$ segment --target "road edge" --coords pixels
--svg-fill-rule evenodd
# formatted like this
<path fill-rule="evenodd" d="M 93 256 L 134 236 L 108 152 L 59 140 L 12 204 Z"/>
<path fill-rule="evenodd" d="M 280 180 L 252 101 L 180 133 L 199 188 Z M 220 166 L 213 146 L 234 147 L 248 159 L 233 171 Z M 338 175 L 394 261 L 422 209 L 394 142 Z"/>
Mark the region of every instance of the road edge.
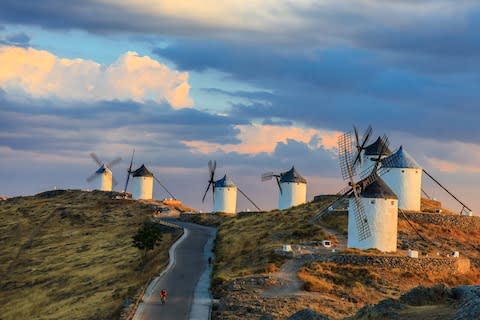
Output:
<path fill-rule="evenodd" d="M 156 277 L 151 281 L 149 285 L 145 291 L 144 296 L 142 302 L 140 302 L 134 315 L 133 320 L 138 320 L 142 319 L 143 315 L 144 305 L 144 301 L 151 296 L 161 277 L 167 272 L 174 266 L 176 262 L 175 257 L 175 251 L 178 245 L 182 243 L 185 240 L 189 233 L 188 229 L 182 227 L 183 233 L 181 237 L 170 247 L 169 252 L 169 263 L 165 269 Z"/>

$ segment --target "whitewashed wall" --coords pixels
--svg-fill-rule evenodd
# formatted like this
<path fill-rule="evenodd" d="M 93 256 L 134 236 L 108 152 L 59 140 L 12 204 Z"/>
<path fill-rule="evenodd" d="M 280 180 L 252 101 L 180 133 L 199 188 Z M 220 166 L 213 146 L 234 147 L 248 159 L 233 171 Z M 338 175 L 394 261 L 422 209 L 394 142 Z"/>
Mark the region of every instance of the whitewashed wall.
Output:
<path fill-rule="evenodd" d="M 421 201 L 421 192 L 422 174 L 423 170 L 418 168 L 390 168 L 389 171 L 382 176 L 382 180 L 387 184 L 398 197 L 398 207 L 403 210 L 420 211 Z"/>
<path fill-rule="evenodd" d="M 142 199 L 149 200 L 153 198 L 153 177 L 146 177 L 140 176 L 138 177 L 133 177 L 132 182 L 133 187 L 132 196 L 133 199 Z"/>
<path fill-rule="evenodd" d="M 353 209 L 354 199 L 350 199 L 349 203 L 348 218 L 348 236 L 347 247 L 352 248 L 365 249 L 374 248 L 384 252 L 395 252 L 397 247 L 397 235 L 398 213 L 398 200 L 392 199 L 379 199 L 361 198 L 365 211 L 372 236 L 364 240 L 360 240 L 355 220 L 355 214 Z"/>
<path fill-rule="evenodd" d="M 213 212 L 222 212 L 232 214 L 236 214 L 237 191 L 237 187 L 216 187 L 214 193 L 214 205 Z"/>
<path fill-rule="evenodd" d="M 282 193 L 279 193 L 279 202 L 278 206 L 280 210 L 285 209 L 298 205 L 306 203 L 307 184 L 303 183 L 293 182 L 281 182 Z"/>
<path fill-rule="evenodd" d="M 100 174 L 96 174 L 94 182 L 94 187 L 96 190 L 107 191 L 111 191 L 112 189 L 112 173 L 110 170 L 106 170 L 106 171 Z"/>

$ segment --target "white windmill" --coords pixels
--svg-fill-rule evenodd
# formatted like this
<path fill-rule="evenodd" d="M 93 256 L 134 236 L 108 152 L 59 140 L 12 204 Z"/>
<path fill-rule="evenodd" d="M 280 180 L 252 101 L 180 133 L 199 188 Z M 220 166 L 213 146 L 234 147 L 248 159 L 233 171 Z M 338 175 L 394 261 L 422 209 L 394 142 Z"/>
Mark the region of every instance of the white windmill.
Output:
<path fill-rule="evenodd" d="M 278 173 L 270 172 L 262 174 L 261 180 L 264 181 L 270 180 L 275 177 L 279 190 L 279 197 L 278 206 L 280 210 L 286 209 L 295 206 L 306 203 L 307 182 L 306 179 L 301 176 L 293 165 L 292 168 L 286 172 Z"/>
<path fill-rule="evenodd" d="M 312 220 L 315 221 L 328 212 L 328 208 L 345 198 L 350 196 L 348 210 L 348 247 L 363 249 L 374 248 L 383 251 L 396 251 L 397 237 L 398 207 L 398 201 L 396 196 L 390 188 L 379 177 L 387 172 L 383 167 L 379 169 L 380 162 L 388 147 L 388 139 L 385 135 L 380 140 L 381 147 L 376 158 L 371 159 L 372 166 L 367 172 L 363 172 L 357 175 L 355 165 L 360 165 L 358 158 L 362 149 L 358 148 L 355 155 L 351 134 L 347 133 L 339 137 L 338 144 L 340 165 L 343 179 L 349 181 L 348 186 L 338 193 L 338 198 L 320 211 Z M 365 145 L 370 135 L 370 127 L 363 138 L 362 144 Z M 396 157 L 390 157 L 388 161 L 384 160 L 383 164 L 388 165 L 389 161 L 394 161 Z M 357 137 L 357 147 L 359 140 Z"/>
<path fill-rule="evenodd" d="M 209 160 L 208 164 L 209 170 L 209 178 L 207 188 L 201 201 L 204 202 L 206 196 L 211 186 L 212 187 L 213 205 L 213 212 L 221 212 L 229 214 L 236 214 L 237 195 L 237 191 L 241 193 L 244 197 L 256 207 L 258 211 L 262 211 L 241 189 L 237 187 L 229 177 L 225 173 L 224 177 L 218 180 L 215 180 L 216 161 Z"/>
<path fill-rule="evenodd" d="M 127 176 L 124 191 L 126 193 L 128 186 L 130 175 L 132 176 L 133 191 L 132 192 L 132 199 L 136 200 L 138 199 L 149 200 L 153 199 L 153 180 L 155 180 L 173 199 L 177 199 L 173 195 L 160 181 L 152 172 L 148 170 L 146 166 L 143 163 L 137 170 L 132 170 L 134 156 L 135 150 L 133 150 L 132 156 L 129 168 L 127 170 Z"/>
<path fill-rule="evenodd" d="M 94 189 L 104 191 L 112 191 L 112 183 L 116 186 L 118 182 L 113 178 L 111 168 L 116 164 L 122 160 L 119 156 L 107 164 L 103 163 L 96 154 L 92 152 L 90 155 L 93 160 L 100 166 L 95 172 L 86 179 L 87 182 L 91 182 L 94 181 Z"/>
<path fill-rule="evenodd" d="M 381 177 L 385 183 L 391 188 L 398 198 L 398 207 L 403 210 L 412 211 L 420 211 L 421 201 L 422 169 L 418 163 L 400 146 L 400 148 L 395 153 L 385 159 L 385 164 L 382 163 L 382 168 L 389 170 Z M 390 161 L 389 157 L 393 157 L 395 161 Z"/>

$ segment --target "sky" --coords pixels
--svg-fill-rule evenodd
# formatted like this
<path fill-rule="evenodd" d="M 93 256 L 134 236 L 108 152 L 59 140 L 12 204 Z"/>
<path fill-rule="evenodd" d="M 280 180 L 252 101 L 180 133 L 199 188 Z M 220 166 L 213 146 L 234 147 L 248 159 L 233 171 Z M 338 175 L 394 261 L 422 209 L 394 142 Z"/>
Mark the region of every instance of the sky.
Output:
<path fill-rule="evenodd" d="M 213 159 L 217 161 L 216 179 L 226 174 L 263 209 L 276 208 L 279 191 L 273 181 L 261 182 L 260 175 L 266 171 L 282 172 L 294 165 L 308 181 L 308 200 L 319 194 L 336 192 L 345 186 L 338 167 L 336 138 L 356 125 L 361 131 L 371 124 L 375 135 L 389 135 L 392 150 L 402 145 L 420 165 L 452 191 L 478 214 L 480 202 L 477 192 L 480 179 L 480 110 L 477 106 L 480 95 L 480 5 L 477 1 L 461 0 L 442 1 L 328 0 L 222 0 L 137 0 L 31 1 L 1 0 L 0 10 L 0 195 L 28 195 L 56 188 L 93 188 L 85 179 L 98 167 L 88 155 L 94 151 L 105 163 L 120 155 L 124 159 L 111 169 L 119 184 L 114 188 L 122 191 L 133 147 L 135 151 L 134 168 L 144 163 L 183 203 L 207 212 L 212 208 L 211 197 L 201 202 L 208 178 L 207 161 Z M 462 209 L 424 176 L 424 190 L 456 211 Z M 252 209 L 251 205 L 239 196 L 238 210 Z M 168 196 L 156 185 L 154 195 L 159 199 Z"/>

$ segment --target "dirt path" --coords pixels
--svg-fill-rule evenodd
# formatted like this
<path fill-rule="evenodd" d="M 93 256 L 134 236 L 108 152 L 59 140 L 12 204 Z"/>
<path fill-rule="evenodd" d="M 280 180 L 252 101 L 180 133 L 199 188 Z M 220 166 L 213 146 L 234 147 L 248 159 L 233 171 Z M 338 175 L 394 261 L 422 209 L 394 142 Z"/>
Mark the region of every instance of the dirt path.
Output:
<path fill-rule="evenodd" d="M 272 275 L 273 279 L 277 281 L 278 285 L 265 291 L 262 296 L 269 297 L 274 297 L 292 295 L 298 293 L 302 290 L 302 282 L 298 278 L 297 274 L 304 262 L 300 260 L 295 259 L 291 259 L 284 264 L 279 271 Z"/>

